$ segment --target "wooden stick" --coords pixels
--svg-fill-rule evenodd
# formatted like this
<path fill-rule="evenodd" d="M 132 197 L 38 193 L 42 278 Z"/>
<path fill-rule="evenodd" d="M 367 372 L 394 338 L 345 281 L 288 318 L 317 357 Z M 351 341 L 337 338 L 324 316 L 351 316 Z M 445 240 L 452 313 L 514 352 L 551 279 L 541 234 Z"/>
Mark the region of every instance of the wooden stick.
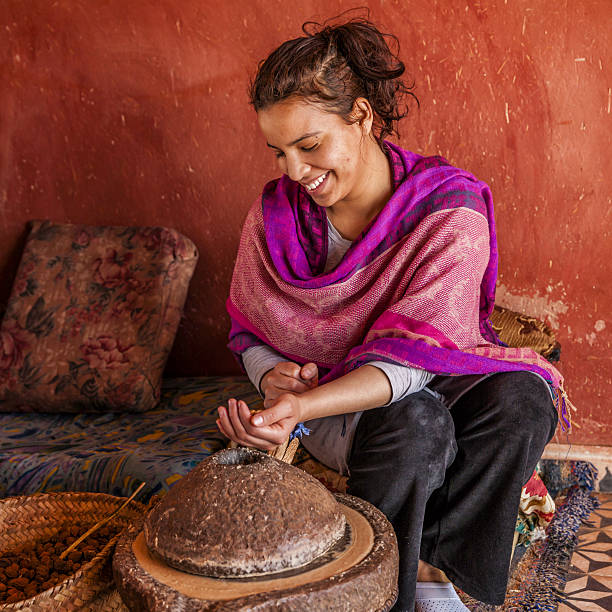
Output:
<path fill-rule="evenodd" d="M 94 532 L 114 518 L 129 502 L 131 502 L 147 483 L 143 482 L 141 484 L 123 504 L 116 510 L 93 526 L 81 536 L 59 555 L 59 560 L 63 559 L 85 539 Z"/>
<path fill-rule="evenodd" d="M 289 442 L 289 438 L 287 438 L 282 444 L 271 450 L 267 453 L 277 459 L 282 460 L 286 450 Z"/>
<path fill-rule="evenodd" d="M 300 442 L 299 438 L 296 436 L 289 444 L 282 458 L 285 463 L 292 464 L 293 459 L 297 450 L 299 446 Z"/>

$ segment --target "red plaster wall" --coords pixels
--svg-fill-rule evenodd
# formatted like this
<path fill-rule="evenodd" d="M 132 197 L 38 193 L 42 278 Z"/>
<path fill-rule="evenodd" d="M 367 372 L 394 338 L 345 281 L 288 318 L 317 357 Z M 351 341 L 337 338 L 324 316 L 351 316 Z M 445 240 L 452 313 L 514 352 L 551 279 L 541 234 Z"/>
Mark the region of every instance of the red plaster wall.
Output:
<path fill-rule="evenodd" d="M 213 2 L 209 0 L 109 0 L 103 3 L 80 0 L 39 1 L 3 0 L 0 13 L 0 302 L 7 299 L 29 218 L 95 224 L 161 224 L 175 227 L 196 241 L 201 257 L 168 370 L 168 374 L 208 374 L 236 372 L 236 366 L 224 347 L 228 324 L 224 309 L 242 218 L 265 181 L 277 175 L 272 155 L 265 150 L 245 93 L 256 62 L 287 37 L 297 36 L 304 19 L 330 17 L 353 5 L 339 0 Z M 606 168 L 612 143 L 612 73 L 609 43 L 612 28 L 609 0 L 561 3 L 556 0 L 498 2 L 398 1 L 370 0 L 372 18 L 398 36 L 422 106 L 403 122 L 401 144 L 422 153 L 440 154 L 489 182 L 495 195 L 501 257 L 498 302 L 547 319 L 563 344 L 562 367 L 570 394 L 578 409 L 570 442 L 592 444 L 610 444 L 612 380 L 610 259 L 612 177 Z"/>

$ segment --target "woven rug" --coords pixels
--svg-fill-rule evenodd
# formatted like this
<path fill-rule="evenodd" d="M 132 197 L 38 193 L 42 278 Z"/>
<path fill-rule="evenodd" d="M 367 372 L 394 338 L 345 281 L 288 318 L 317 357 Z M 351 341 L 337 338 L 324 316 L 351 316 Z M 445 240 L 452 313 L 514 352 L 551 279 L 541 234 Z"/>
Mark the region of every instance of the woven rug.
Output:
<path fill-rule="evenodd" d="M 557 510 L 542 539 L 536 533 L 533 541 L 527 546 L 517 546 L 511 566 L 505 603 L 501 606 L 486 605 L 473 599 L 463 593 L 459 594 L 466 606 L 473 612 L 540 611 L 555 612 L 564 598 L 563 590 L 566 582 L 572 553 L 577 543 L 577 531 L 599 503 L 593 493 L 597 472 L 592 464 L 579 461 L 543 461 L 541 465 L 541 475 L 548 489 L 555 498 Z"/>

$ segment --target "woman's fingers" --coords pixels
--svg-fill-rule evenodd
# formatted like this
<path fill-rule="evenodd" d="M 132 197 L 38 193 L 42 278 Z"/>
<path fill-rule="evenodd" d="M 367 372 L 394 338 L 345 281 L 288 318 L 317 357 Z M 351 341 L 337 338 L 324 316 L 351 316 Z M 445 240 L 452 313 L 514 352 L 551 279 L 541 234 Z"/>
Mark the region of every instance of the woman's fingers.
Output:
<path fill-rule="evenodd" d="M 243 419 L 246 413 L 246 422 L 248 423 L 250 416 L 250 412 L 246 404 L 242 401 L 234 401 L 230 407 L 230 417 L 237 436 L 247 445 L 255 439 L 245 430 L 245 426 Z"/>
<path fill-rule="evenodd" d="M 257 431 L 250 423 L 251 412 L 243 401 L 238 401 L 232 398 L 228 402 L 228 407 L 219 406 L 218 410 L 219 414 L 218 425 L 222 432 L 230 439 L 240 445 L 258 448 L 264 450 L 268 450 L 278 445 L 277 438 L 274 435 L 272 440 L 265 437 L 261 437 L 256 434 L 254 435 L 246 430 L 245 424 L 254 431 Z"/>
<path fill-rule="evenodd" d="M 268 382 L 267 380 L 266 394 L 272 390 L 276 390 L 282 392 L 295 392 L 300 393 L 310 389 L 306 382 L 297 377 L 293 377 L 282 373 L 273 372 L 269 377 Z"/>
<path fill-rule="evenodd" d="M 300 378 L 306 382 L 309 388 L 311 388 L 318 385 L 318 368 L 316 364 L 312 362 L 310 362 L 301 367 L 300 374 Z"/>
<path fill-rule="evenodd" d="M 281 444 L 288 436 L 290 432 L 284 433 L 283 428 L 278 426 L 272 428 L 268 427 L 259 427 L 253 424 L 253 416 L 244 402 L 239 402 L 238 407 L 242 423 L 245 430 L 245 435 L 252 439 L 264 440 L 270 443 L 274 446 Z M 256 414 L 263 414 L 265 411 Z"/>
<path fill-rule="evenodd" d="M 223 406 L 218 407 L 219 421 L 222 430 L 225 435 L 234 442 L 238 442 L 238 440 L 229 417 L 228 408 Z M 228 404 L 235 400 L 230 399 Z"/>
<path fill-rule="evenodd" d="M 280 362 L 271 370 L 265 376 L 265 380 L 261 383 L 261 387 L 264 393 L 265 398 L 264 407 L 269 408 L 280 395 L 287 392 L 298 394 L 303 393 L 318 385 L 318 368 L 315 363 L 310 362 L 302 366 L 293 362 Z"/>
<path fill-rule="evenodd" d="M 230 437 L 224 429 L 221 423 L 221 421 L 219 417 L 216 421 L 216 424 L 221 433 L 226 437 L 230 439 L 232 439 Z"/>
<path fill-rule="evenodd" d="M 273 404 L 273 406 L 251 416 L 250 423 L 258 428 L 265 426 L 269 426 L 286 419 L 292 419 L 299 420 L 299 412 L 297 408 L 297 396 L 293 396 L 289 394 L 286 394 Z"/>
<path fill-rule="evenodd" d="M 230 407 L 230 417 L 236 433 L 239 439 L 241 444 L 248 446 L 253 446 L 257 448 L 263 448 L 267 449 L 271 447 L 270 441 L 254 432 L 250 422 L 251 413 L 246 403 L 241 401 L 234 401 Z"/>
<path fill-rule="evenodd" d="M 238 411 L 242 425 L 244 428 L 244 438 L 251 441 L 258 440 L 260 449 L 262 443 L 266 442 L 272 447 L 277 446 L 285 441 L 295 426 L 295 419 L 291 419 L 291 412 L 289 408 L 283 405 L 257 413 L 253 416 L 244 402 L 238 402 Z M 263 427 L 255 424 L 259 422 L 263 423 Z M 264 416 L 258 419 L 259 415 Z"/>
<path fill-rule="evenodd" d="M 289 436 L 293 430 L 296 424 L 295 420 L 289 419 L 282 419 L 269 425 L 263 425 L 257 428 L 258 430 L 258 434 L 263 439 L 269 440 L 275 447 L 283 443 Z"/>
<path fill-rule="evenodd" d="M 300 367 L 298 363 L 292 362 L 281 362 L 275 366 L 274 370 L 288 377 L 295 378 L 299 378 L 300 372 Z"/>

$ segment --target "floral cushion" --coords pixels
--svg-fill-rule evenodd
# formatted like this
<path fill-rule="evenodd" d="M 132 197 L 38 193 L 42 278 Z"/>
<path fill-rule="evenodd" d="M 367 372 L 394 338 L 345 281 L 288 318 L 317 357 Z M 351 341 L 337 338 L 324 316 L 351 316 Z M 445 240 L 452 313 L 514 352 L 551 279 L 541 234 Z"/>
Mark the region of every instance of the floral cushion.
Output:
<path fill-rule="evenodd" d="M 198 256 L 194 244 L 175 230 L 157 227 L 97 227 L 34 221 L 30 231 L 0 330 L 0 411 L 79 412 L 117 411 L 145 411 L 155 406 L 159 399 L 162 373 L 175 336 L 189 284 Z"/>
<path fill-rule="evenodd" d="M 544 531 L 553 519 L 556 507 L 553 499 L 547 489 L 539 474 L 535 470 L 530 479 L 522 489 L 519 507 L 519 514 L 516 529 L 519 535 L 518 539 L 518 543 L 524 545 L 531 541 L 544 537 Z"/>

